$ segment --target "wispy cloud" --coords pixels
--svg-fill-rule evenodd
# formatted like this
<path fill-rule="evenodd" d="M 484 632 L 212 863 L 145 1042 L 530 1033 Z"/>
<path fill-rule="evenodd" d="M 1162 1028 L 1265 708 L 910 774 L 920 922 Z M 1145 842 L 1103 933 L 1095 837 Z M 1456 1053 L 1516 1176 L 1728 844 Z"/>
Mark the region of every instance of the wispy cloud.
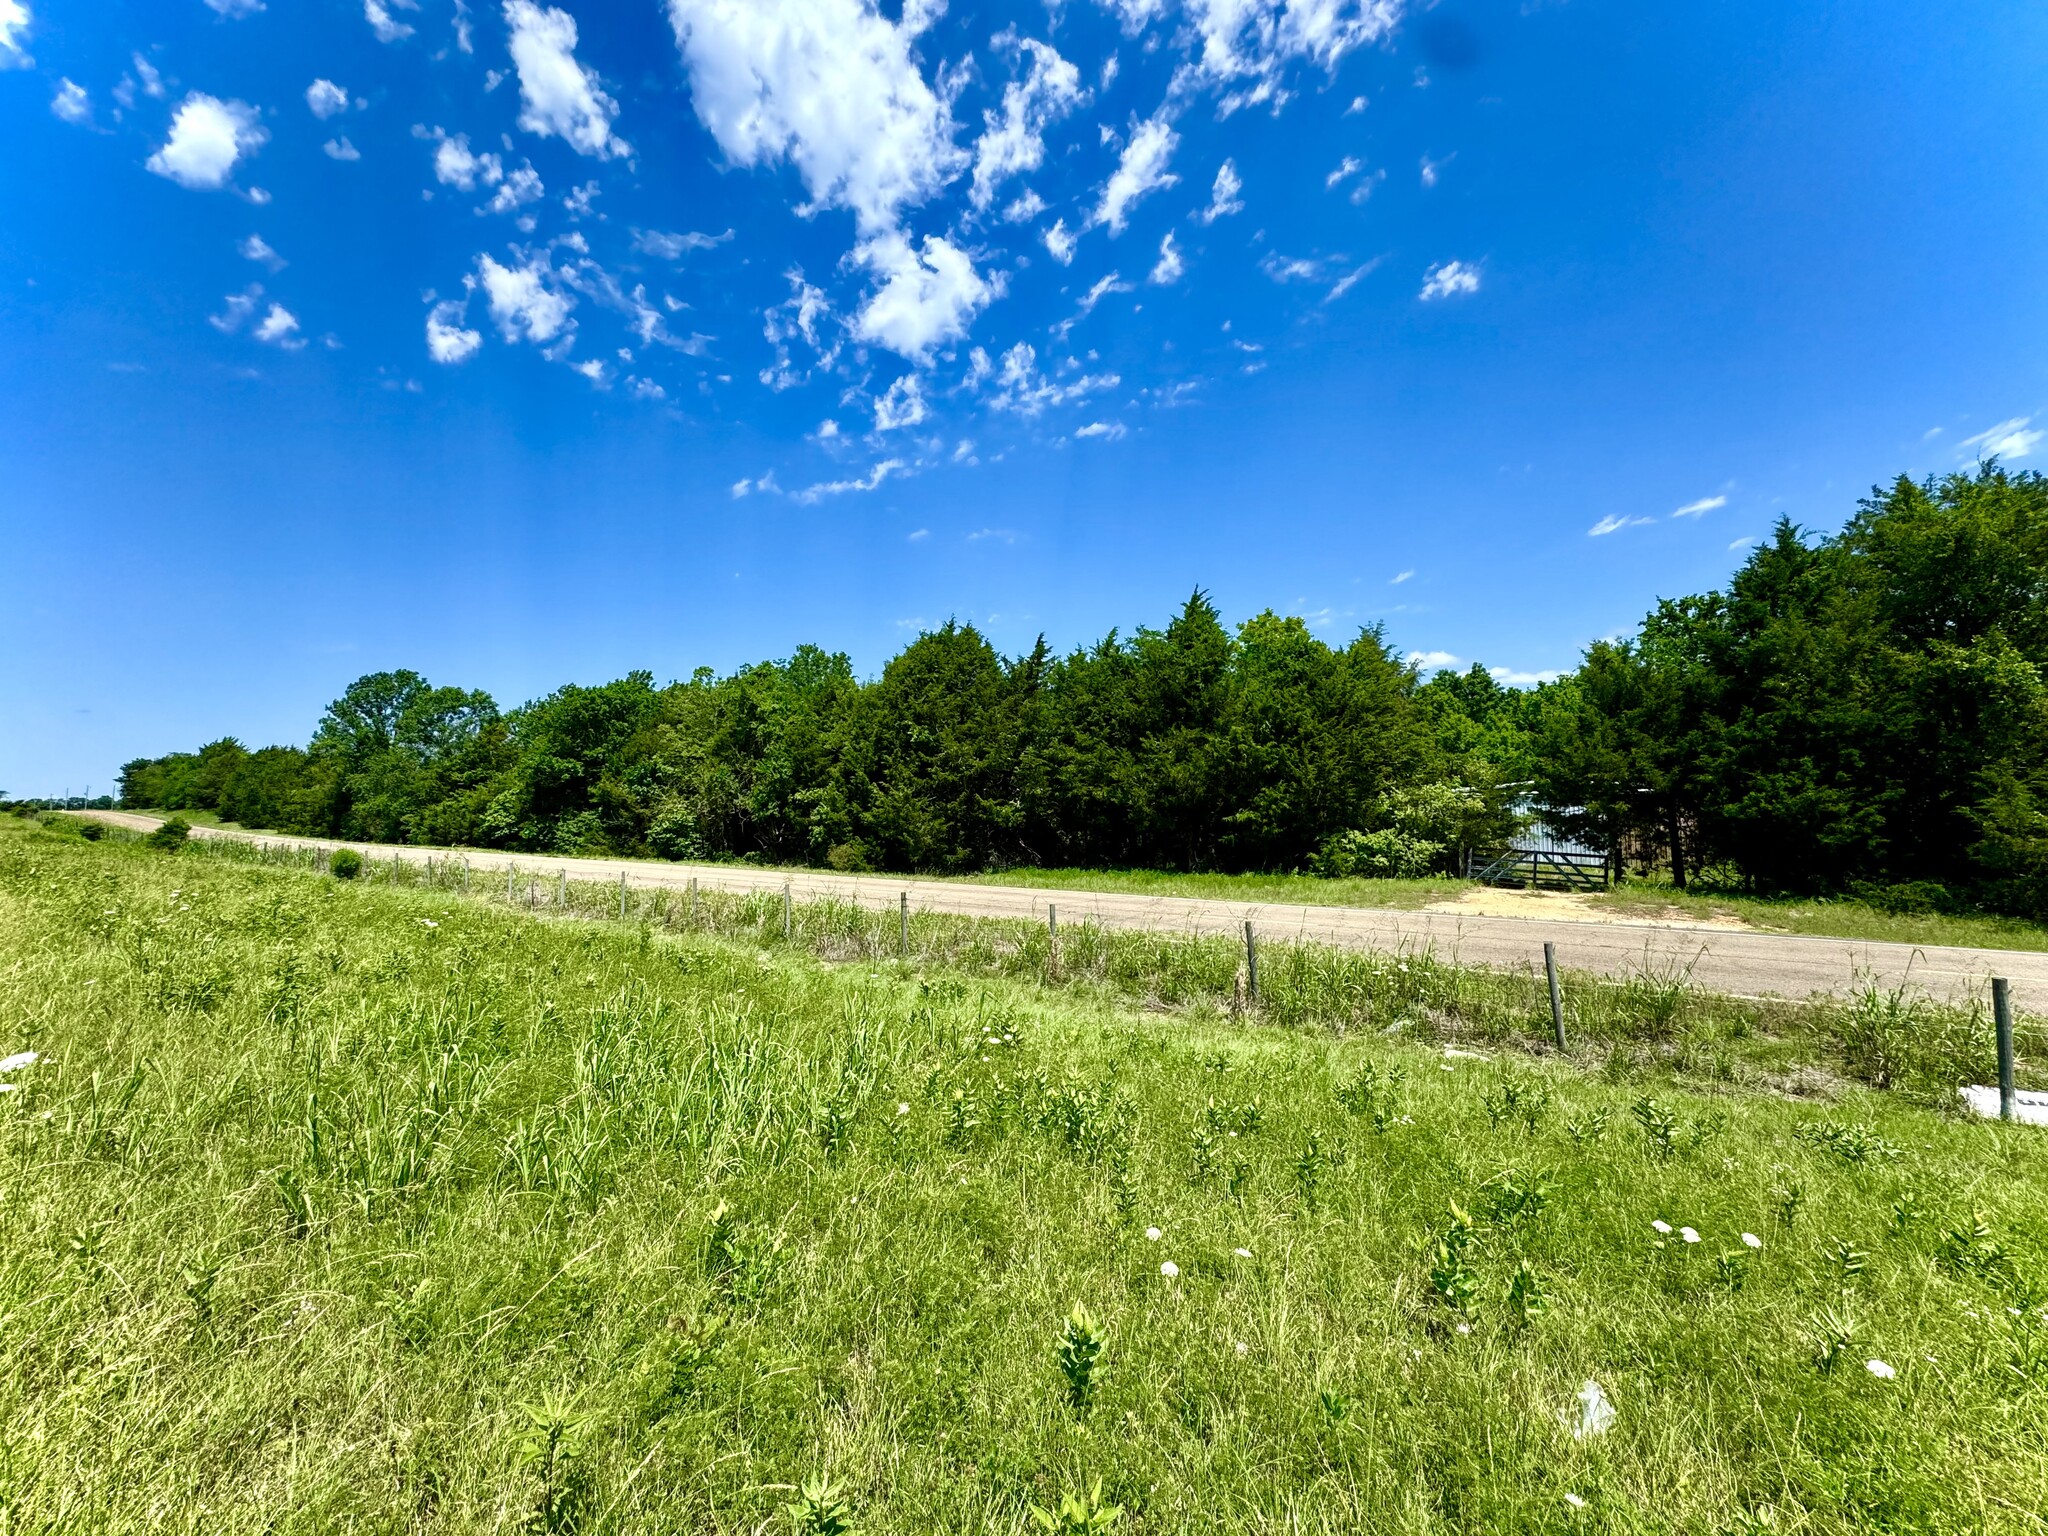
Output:
<path fill-rule="evenodd" d="M 2031 417 L 2010 418 L 1961 442 L 1959 446 L 1962 450 L 1976 449 L 1978 457 L 1984 459 L 1996 458 L 2017 459 L 2028 456 L 2048 435 L 2048 431 L 2030 428 Z"/>
<path fill-rule="evenodd" d="M 1674 518 L 1699 517 L 1710 511 L 1718 509 L 1726 505 L 1728 499 L 1726 495 L 1716 495 L 1695 500 L 1676 509 L 1670 514 Z"/>
<path fill-rule="evenodd" d="M 1603 518 L 1588 530 L 1588 537 L 1601 537 L 1628 527 L 1649 525 L 1656 520 L 1648 517 L 1625 518 L 1611 515 Z"/>

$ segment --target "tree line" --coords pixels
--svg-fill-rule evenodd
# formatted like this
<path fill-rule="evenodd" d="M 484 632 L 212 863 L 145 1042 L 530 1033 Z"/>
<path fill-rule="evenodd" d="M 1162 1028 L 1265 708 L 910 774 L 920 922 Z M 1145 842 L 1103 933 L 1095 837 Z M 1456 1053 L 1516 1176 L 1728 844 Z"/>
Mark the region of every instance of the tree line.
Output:
<path fill-rule="evenodd" d="M 570 685 L 517 708 L 401 670 L 362 677 L 330 706 L 308 744 L 249 750 L 233 738 L 123 767 L 122 805 L 212 811 L 249 826 L 368 840 L 942 872 L 1030 865 L 1402 875 L 1456 870 L 1468 851 L 1503 845 L 1527 813 L 1637 864 L 1762 891 L 1855 891 L 1898 902 L 2048 912 L 2048 479 L 1991 466 L 1873 491 L 1840 534 L 1816 539 L 1783 522 L 1720 592 L 1660 602 L 1630 640 L 1593 644 L 1576 672 L 1529 690 L 1503 688 L 1480 667 L 1423 678 L 1372 627 L 1333 647 L 1297 619 L 1266 612 L 1231 628 L 1199 590 L 1168 623 L 1057 656 L 1044 644 L 1006 658 L 971 626 L 952 623 L 918 637 L 868 681 L 842 655 L 805 645 L 788 658 L 658 686 L 645 671 L 599 686 Z"/>

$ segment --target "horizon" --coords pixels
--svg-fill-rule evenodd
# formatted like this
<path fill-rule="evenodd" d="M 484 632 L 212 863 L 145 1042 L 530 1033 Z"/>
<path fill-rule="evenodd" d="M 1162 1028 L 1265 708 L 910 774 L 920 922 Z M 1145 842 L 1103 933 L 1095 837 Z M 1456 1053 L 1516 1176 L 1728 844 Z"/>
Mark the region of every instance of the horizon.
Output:
<path fill-rule="evenodd" d="M 1831 534 L 1873 485 L 1965 469 L 1986 455 L 2035 469 L 2048 417 L 2047 209 L 2025 193 L 2045 163 L 2048 14 L 1980 1 L 1938 18 L 1893 2 L 1841 14 L 1815 3 L 1645 15 L 1618 4 L 1331 4 L 1328 32 L 1214 35 L 1169 0 L 974 5 L 823 0 L 732 13 L 711 1 L 328 4 L 308 16 L 250 0 L 94 7 L 0 0 L 0 119 L 19 148 L 0 170 L 12 224 L 0 253 L 0 454 L 7 465 L 0 785 L 16 796 L 110 791 L 122 761 L 215 739 L 299 743 L 351 678 L 402 667 L 512 703 L 642 670 L 683 681 L 819 644 L 870 677 L 919 630 L 970 622 L 1005 656 L 1165 623 L 1191 588 L 1206 588 L 1231 626 L 1268 607 L 1340 646 L 1371 623 L 1423 671 L 1480 664 L 1514 686 L 1571 669 L 1592 640 L 1629 632 L 1658 599 L 1719 588 L 1779 517 Z"/>

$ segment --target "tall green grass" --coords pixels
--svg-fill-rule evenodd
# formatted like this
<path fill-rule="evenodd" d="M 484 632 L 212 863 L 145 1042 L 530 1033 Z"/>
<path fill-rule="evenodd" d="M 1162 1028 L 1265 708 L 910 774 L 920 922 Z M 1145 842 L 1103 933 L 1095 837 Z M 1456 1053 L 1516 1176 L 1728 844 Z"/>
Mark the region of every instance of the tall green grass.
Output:
<path fill-rule="evenodd" d="M 1940 1118 L 1900 1094 L 1843 1082 L 1845 1042 L 1651 978 L 1580 998 L 1581 1060 L 1511 1049 L 1533 1033 L 1526 985 L 1430 963 L 1270 949 L 1259 1000 L 1239 999 L 1233 946 L 1075 931 L 1053 965 L 1022 927 L 918 917 L 909 962 L 891 956 L 895 917 L 799 906 L 785 942 L 779 898 L 616 912 L 616 891 L 570 886 L 560 909 L 371 872 L 357 883 L 224 854 L 0 830 L 0 1053 L 39 1051 L 0 1097 L 0 1506 L 9 1530 L 1001 1531 L 1104 1521 L 1128 1531 L 2033 1530 L 2048 1499 L 2048 1156 L 2039 1133 Z M 1814 1070 L 1825 1101 L 1730 1086 L 1711 1053 L 1763 1070 Z M 1589 1380 L 1614 1421 L 1583 1436 Z"/>

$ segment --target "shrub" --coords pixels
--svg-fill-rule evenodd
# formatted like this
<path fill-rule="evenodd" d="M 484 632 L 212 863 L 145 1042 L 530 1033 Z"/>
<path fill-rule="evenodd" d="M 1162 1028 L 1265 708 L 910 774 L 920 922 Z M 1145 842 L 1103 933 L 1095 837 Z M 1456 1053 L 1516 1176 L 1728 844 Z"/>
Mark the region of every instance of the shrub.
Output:
<path fill-rule="evenodd" d="M 146 840 L 149 846 L 169 852 L 176 852 L 184 846 L 191 833 L 190 824 L 180 817 L 173 816 L 161 824 Z"/>
<path fill-rule="evenodd" d="M 1895 915 L 1955 914 L 1968 908 L 1947 887 L 1935 881 L 1913 881 L 1889 884 L 1856 882 L 1851 885 L 1850 894 L 1878 911 Z"/>
<path fill-rule="evenodd" d="M 363 866 L 362 857 L 352 849 L 343 848 L 335 850 L 330 859 L 330 871 L 336 879 L 353 880 L 361 873 Z"/>

